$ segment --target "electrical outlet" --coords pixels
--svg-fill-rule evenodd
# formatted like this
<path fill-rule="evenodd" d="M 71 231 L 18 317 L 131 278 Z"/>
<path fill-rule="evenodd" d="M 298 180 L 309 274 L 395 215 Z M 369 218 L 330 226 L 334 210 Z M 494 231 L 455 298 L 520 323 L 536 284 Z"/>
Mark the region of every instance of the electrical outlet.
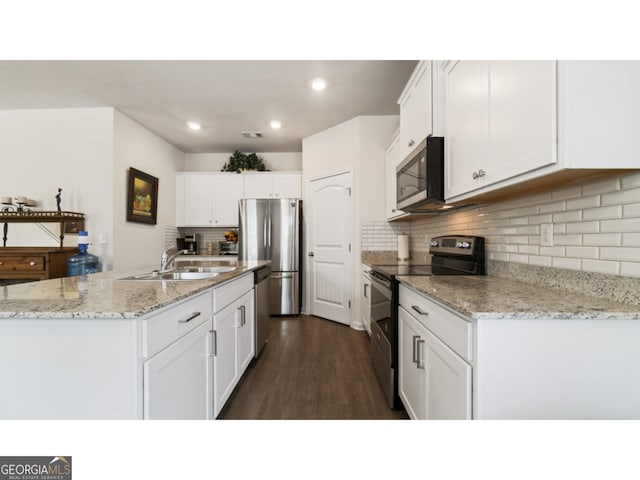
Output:
<path fill-rule="evenodd" d="M 553 223 L 547 223 L 545 224 L 541 224 L 540 235 L 541 246 L 553 246 Z"/>
<path fill-rule="evenodd" d="M 106 234 L 104 233 L 99 233 L 99 243 L 104 245 L 105 244 L 107 243 L 106 236 Z"/>

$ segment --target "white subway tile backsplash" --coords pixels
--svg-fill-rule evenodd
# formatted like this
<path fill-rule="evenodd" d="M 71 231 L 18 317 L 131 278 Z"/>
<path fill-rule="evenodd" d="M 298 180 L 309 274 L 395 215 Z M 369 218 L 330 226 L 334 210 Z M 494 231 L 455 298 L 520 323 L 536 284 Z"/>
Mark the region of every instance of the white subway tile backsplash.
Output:
<path fill-rule="evenodd" d="M 595 259 L 599 258 L 599 247 L 566 247 L 566 256 L 572 258 Z"/>
<path fill-rule="evenodd" d="M 622 234 L 584 234 L 583 237 L 583 245 L 588 246 L 620 246 L 622 242 Z"/>
<path fill-rule="evenodd" d="M 556 223 L 574 222 L 578 222 L 582 220 L 582 213 L 581 209 L 576 211 L 568 211 L 563 213 L 559 213 L 553 214 L 553 222 Z"/>
<path fill-rule="evenodd" d="M 622 219 L 620 220 L 605 220 L 601 221 L 601 232 L 605 233 L 616 232 L 640 232 L 640 219 Z"/>
<path fill-rule="evenodd" d="M 633 246 L 640 247 L 640 233 L 625 233 L 623 234 L 622 235 L 622 245 L 625 246 Z M 620 246 L 620 243 L 615 244 Z"/>
<path fill-rule="evenodd" d="M 588 222 L 570 223 L 566 224 L 566 230 L 565 230 L 567 234 L 582 233 L 598 233 L 600 226 L 599 222 L 595 221 Z"/>
<path fill-rule="evenodd" d="M 539 247 L 535 245 L 519 245 L 518 248 L 518 253 L 532 255 L 538 255 L 539 251 Z"/>
<path fill-rule="evenodd" d="M 600 207 L 600 198 L 599 194 L 594 196 L 590 196 L 566 201 L 566 210 L 575 210 L 582 209 Z"/>
<path fill-rule="evenodd" d="M 640 203 L 633 203 L 635 204 L 631 204 L 623 205 L 623 218 L 640 218 Z"/>
<path fill-rule="evenodd" d="M 606 260 L 614 260 L 630 262 L 640 262 L 640 248 L 632 247 L 600 247 L 600 258 Z"/>
<path fill-rule="evenodd" d="M 529 262 L 529 257 L 526 255 L 514 254 L 510 254 L 509 257 L 509 261 L 519 263 L 523 263 L 528 264 Z"/>
<path fill-rule="evenodd" d="M 602 207 L 591 209 L 587 209 L 583 210 L 583 220 L 592 220 L 613 219 L 617 219 L 622 217 L 622 205 L 616 206 Z"/>
<path fill-rule="evenodd" d="M 640 202 L 640 188 L 634 188 L 636 189 L 625 190 L 618 192 L 601 195 L 601 201 L 603 206 L 610 205 L 615 205 L 635 203 Z"/>
<path fill-rule="evenodd" d="M 555 257 L 552 260 L 552 267 L 560 268 L 564 268 L 574 270 L 581 270 L 582 259 L 567 258 Z"/>
<path fill-rule="evenodd" d="M 559 189 L 551 192 L 551 198 L 553 201 L 570 199 L 573 198 L 579 198 L 582 194 L 582 187 L 578 186 L 576 187 L 572 187 Z"/>
<path fill-rule="evenodd" d="M 582 243 L 582 239 L 581 235 L 554 235 L 553 240 L 554 245 L 561 245 L 580 246 Z"/>
<path fill-rule="evenodd" d="M 622 186 L 623 189 L 628 189 L 640 187 L 640 172 L 636 172 L 628 175 L 621 176 Z"/>
<path fill-rule="evenodd" d="M 544 246 L 546 247 L 540 247 L 540 255 L 543 255 L 555 257 L 563 257 L 565 254 L 565 247 L 554 246 L 552 247 L 548 247 Z"/>
<path fill-rule="evenodd" d="M 361 238 L 363 250 L 395 250 L 397 246 L 397 233 L 409 233 L 412 256 L 417 252 L 427 254 L 429 246 L 425 239 L 444 234 L 457 234 L 480 235 L 486 237 L 487 258 L 501 261 L 640 277 L 640 192 L 640 171 L 544 193 L 515 198 L 498 203 L 432 217 L 422 217 L 406 222 L 363 222 Z M 554 235 L 553 246 L 542 246 L 540 239 L 541 224 L 553 224 Z"/>
<path fill-rule="evenodd" d="M 560 201 L 562 202 L 557 202 L 553 203 L 540 205 L 539 209 L 539 213 L 541 214 L 546 213 L 551 213 L 565 211 L 566 209 L 566 202 L 564 201 Z"/>
<path fill-rule="evenodd" d="M 620 262 L 604 261 L 600 260 L 584 259 L 582 262 L 582 270 L 586 271 L 616 275 L 619 274 L 620 268 Z"/>
<path fill-rule="evenodd" d="M 550 214 L 540 214 L 542 215 L 529 216 L 528 219 L 528 223 L 532 225 L 534 224 L 551 223 L 552 221 L 552 215 Z"/>
<path fill-rule="evenodd" d="M 640 277 L 640 263 L 634 262 L 622 262 L 620 268 L 620 275 L 624 276 L 635 277 Z"/>
<path fill-rule="evenodd" d="M 529 256 L 529 264 L 534 265 L 544 266 L 551 267 L 552 265 L 552 259 L 551 257 L 541 256 L 537 256 L 531 255 L 533 256 Z"/>
<path fill-rule="evenodd" d="M 583 185 L 582 190 L 582 195 L 586 197 L 586 196 L 590 195 L 610 192 L 619 191 L 621 187 L 621 181 L 619 177 L 615 177 L 604 180 L 591 183 Z"/>

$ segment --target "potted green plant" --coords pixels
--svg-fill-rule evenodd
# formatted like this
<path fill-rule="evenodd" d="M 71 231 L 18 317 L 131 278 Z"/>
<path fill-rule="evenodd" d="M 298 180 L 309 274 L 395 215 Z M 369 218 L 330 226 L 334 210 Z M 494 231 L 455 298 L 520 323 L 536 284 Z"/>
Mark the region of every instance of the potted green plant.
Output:
<path fill-rule="evenodd" d="M 258 157 L 256 153 L 246 154 L 236 150 L 230 157 L 228 162 L 223 165 L 222 172 L 237 172 L 239 173 L 243 171 L 250 170 L 265 171 L 266 169 L 262 159 Z"/>

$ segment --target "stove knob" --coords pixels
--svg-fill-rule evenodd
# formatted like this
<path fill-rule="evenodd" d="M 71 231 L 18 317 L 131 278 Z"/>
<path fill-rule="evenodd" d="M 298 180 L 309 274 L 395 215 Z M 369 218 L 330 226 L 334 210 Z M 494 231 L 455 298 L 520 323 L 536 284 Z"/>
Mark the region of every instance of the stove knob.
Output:
<path fill-rule="evenodd" d="M 430 242 L 430 246 L 432 247 L 436 247 L 438 246 L 438 242 L 433 240 Z"/>
<path fill-rule="evenodd" d="M 456 248 L 463 248 L 463 242 L 457 241 L 456 244 Z"/>
<path fill-rule="evenodd" d="M 470 243 L 465 241 L 466 242 L 462 242 L 462 248 L 468 249 L 469 247 L 470 249 Z"/>

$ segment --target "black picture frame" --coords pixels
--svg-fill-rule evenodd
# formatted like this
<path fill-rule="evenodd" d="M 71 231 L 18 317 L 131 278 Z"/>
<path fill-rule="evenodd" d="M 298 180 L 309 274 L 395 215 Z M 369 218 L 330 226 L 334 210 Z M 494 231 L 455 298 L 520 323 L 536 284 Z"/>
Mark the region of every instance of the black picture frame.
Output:
<path fill-rule="evenodd" d="M 130 166 L 128 174 L 127 213 L 127 221 L 155 225 L 157 222 L 157 211 L 158 189 L 159 182 L 158 178 L 134 168 Z"/>

